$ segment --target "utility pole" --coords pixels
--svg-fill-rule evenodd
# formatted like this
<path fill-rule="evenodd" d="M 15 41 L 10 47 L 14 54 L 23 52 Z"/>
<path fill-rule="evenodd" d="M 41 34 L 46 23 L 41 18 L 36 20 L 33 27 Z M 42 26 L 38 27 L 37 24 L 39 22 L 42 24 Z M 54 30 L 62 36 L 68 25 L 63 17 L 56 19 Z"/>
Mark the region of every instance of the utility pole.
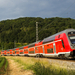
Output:
<path fill-rule="evenodd" d="M 2 46 L 2 51 L 3 49 L 3 44 Z"/>
<path fill-rule="evenodd" d="M 36 43 L 38 40 L 38 22 L 36 22 Z"/>

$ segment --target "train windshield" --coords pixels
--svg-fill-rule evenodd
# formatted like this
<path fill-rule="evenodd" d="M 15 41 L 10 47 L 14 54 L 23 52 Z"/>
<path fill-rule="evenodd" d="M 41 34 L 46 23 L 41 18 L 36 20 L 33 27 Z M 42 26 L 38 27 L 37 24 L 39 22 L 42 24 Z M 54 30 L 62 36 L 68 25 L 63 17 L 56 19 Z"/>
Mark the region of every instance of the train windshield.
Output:
<path fill-rule="evenodd" d="M 69 31 L 68 36 L 72 44 L 75 44 L 75 32 L 70 32 Z"/>

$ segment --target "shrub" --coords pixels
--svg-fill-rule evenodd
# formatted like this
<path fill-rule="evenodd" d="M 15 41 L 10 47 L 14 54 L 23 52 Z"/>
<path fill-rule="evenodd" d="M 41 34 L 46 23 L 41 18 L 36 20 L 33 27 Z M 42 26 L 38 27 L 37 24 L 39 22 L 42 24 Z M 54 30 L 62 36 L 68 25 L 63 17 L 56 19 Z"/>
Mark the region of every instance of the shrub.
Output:
<path fill-rule="evenodd" d="M 36 62 L 34 66 L 32 68 L 36 74 L 37 75 L 48 75 L 52 74 L 52 70 L 51 72 L 50 67 L 46 67 L 42 64 L 40 62 Z"/>
<path fill-rule="evenodd" d="M 5 67 L 5 71 L 7 69 L 8 63 L 7 58 L 6 60 Z"/>
<path fill-rule="evenodd" d="M 0 64 L 0 69 L 1 69 L 5 62 L 5 58 L 4 57 L 0 59 L 2 59 L 2 60 Z"/>

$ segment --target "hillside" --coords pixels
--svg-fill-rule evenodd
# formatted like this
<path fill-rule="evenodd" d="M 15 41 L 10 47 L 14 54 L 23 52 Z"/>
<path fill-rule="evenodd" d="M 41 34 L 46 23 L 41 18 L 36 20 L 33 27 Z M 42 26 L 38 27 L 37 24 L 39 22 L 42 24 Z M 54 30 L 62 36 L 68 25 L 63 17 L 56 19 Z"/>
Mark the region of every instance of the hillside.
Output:
<path fill-rule="evenodd" d="M 45 19 L 38 17 L 37 18 L 33 17 L 23 17 L 25 18 L 21 18 L 10 20 L 5 20 L 0 22 L 0 49 L 4 48 L 2 49 L 7 49 L 16 47 L 21 46 L 26 44 L 23 43 L 31 43 L 36 41 L 36 22 L 39 22 L 39 40 L 43 40 L 42 39 L 54 34 L 61 31 L 66 29 L 69 28 L 74 28 L 75 30 L 75 20 L 70 18 L 61 18 L 57 17 L 53 18 L 45 18 Z M 16 43 L 16 46 L 14 46 L 14 43 Z"/>

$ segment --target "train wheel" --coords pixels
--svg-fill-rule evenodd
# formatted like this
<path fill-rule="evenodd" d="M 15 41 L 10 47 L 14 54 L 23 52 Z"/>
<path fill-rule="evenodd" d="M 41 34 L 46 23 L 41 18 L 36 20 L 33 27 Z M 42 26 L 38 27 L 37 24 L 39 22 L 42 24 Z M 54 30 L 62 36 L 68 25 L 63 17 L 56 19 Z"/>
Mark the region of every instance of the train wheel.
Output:
<path fill-rule="evenodd" d="M 37 59 L 39 56 L 39 54 L 37 54 L 36 57 Z"/>
<path fill-rule="evenodd" d="M 43 56 L 41 53 L 40 57 L 42 58 Z"/>
<path fill-rule="evenodd" d="M 58 57 L 61 59 L 66 59 L 65 55 L 64 54 L 60 54 Z"/>

